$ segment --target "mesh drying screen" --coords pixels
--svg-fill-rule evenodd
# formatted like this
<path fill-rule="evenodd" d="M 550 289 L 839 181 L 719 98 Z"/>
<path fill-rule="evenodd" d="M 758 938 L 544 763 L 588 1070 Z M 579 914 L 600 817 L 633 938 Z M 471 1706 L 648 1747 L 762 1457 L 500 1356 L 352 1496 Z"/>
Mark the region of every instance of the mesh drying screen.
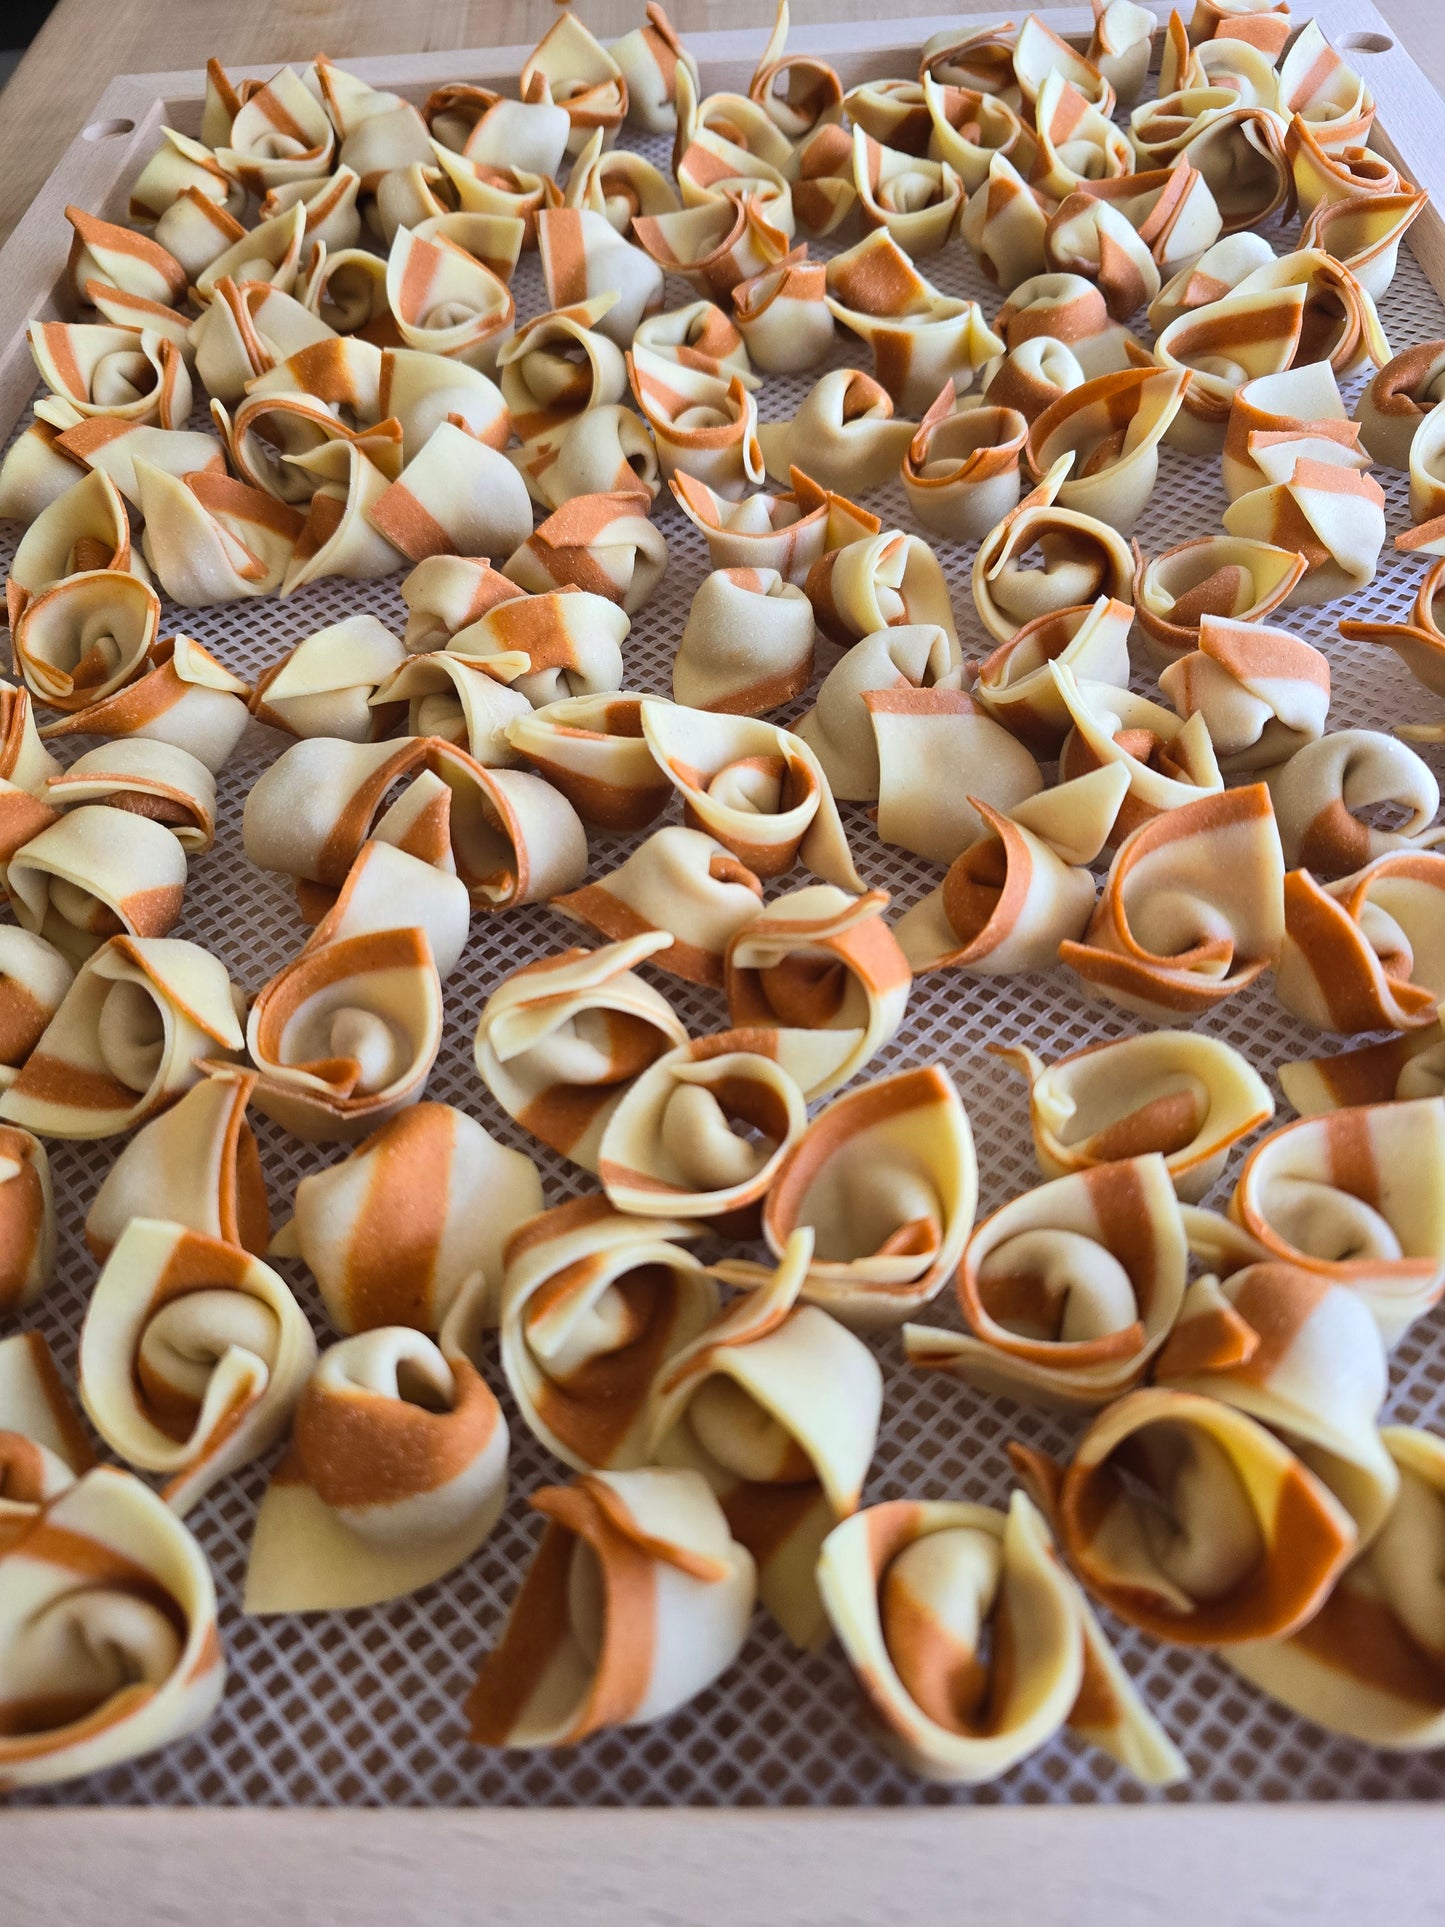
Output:
<path fill-rule="evenodd" d="M 988 1787 L 954 1794 L 920 1783 L 877 1748 L 837 1647 L 800 1657 L 761 1612 L 741 1659 L 718 1683 L 667 1721 L 554 1754 L 487 1753 L 465 1745 L 460 1707 L 479 1656 L 492 1644 L 539 1532 L 525 1496 L 564 1472 L 529 1435 L 508 1399 L 493 1349 L 489 1374 L 512 1425 L 511 1499 L 495 1536 L 464 1568 L 418 1595 L 366 1612 L 256 1620 L 238 1610 L 250 1528 L 268 1468 L 256 1464 L 212 1494 L 191 1520 L 217 1574 L 230 1672 L 225 1700 L 205 1731 L 161 1753 L 26 1801 L 162 1804 L 868 1804 L 1135 1800 L 1146 1797 L 1121 1768 L 1064 1737 Z M 1213 1657 L 1167 1649 L 1111 1625 L 1124 1660 L 1193 1769 L 1172 1800 L 1440 1798 L 1445 1770 L 1438 1758 L 1391 1758 L 1322 1733 L 1244 1685 Z M 957 1078 L 979 1143 L 982 1214 L 1037 1181 L 1022 1085 L 983 1046 L 1026 1040 L 1048 1059 L 1132 1027 L 1081 999 L 1071 978 L 1062 973 L 982 982 L 943 972 L 917 982 L 902 1030 L 866 1075 L 936 1059 Z M 888 1385 L 883 1425 L 865 1500 L 938 1495 L 1001 1504 L 1012 1484 L 1003 1444 L 1014 1436 L 1058 1451 L 1077 1427 L 904 1366 L 896 1334 L 875 1341 Z M 287 888 L 244 862 L 239 829 L 246 790 L 285 742 L 254 726 L 220 781 L 220 834 L 212 852 L 193 862 L 178 934 L 213 949 L 249 995 L 296 951 L 305 933 Z M 474 922 L 470 950 L 448 988 L 445 1042 L 426 1094 L 458 1104 L 540 1160 L 549 1205 L 590 1187 L 591 1181 L 524 1137 L 482 1088 L 471 1062 L 476 1017 L 491 988 L 513 967 L 575 939 L 545 907 Z M 183 628 L 243 675 L 259 669 L 308 632 L 362 608 L 400 630 L 404 613 L 395 577 L 371 586 L 325 580 L 294 595 L 168 615 L 162 634 Z M 1335 605 L 1289 612 L 1285 625 L 1329 654 L 1335 680 L 1330 725 L 1390 726 L 1431 706 L 1391 653 L 1340 642 Z M 27 1320 L 48 1335 L 67 1374 L 95 1271 L 78 1231 L 115 1146 L 53 1146 L 62 1235 L 55 1285 Z M 625 651 L 628 686 L 668 694 L 671 655 L 708 560 L 703 542 L 663 490 L 655 514 L 671 548 L 663 585 L 636 617 Z M 1218 529 L 1224 504 L 1217 464 L 1163 451 L 1158 487 L 1136 531 L 1147 553 Z M 1393 1357 L 1389 1416 L 1445 1426 L 1445 1313 L 1419 1324 Z M 1262 988 L 1222 1006 L 1206 1024 L 1265 1071 L 1316 1043 Z M 861 806 L 844 806 L 861 872 L 906 908 L 938 880 L 929 866 L 879 843 Z M 1440 303 L 1412 258 L 1404 254 L 1382 315 L 1394 348 L 1445 333 Z M 258 1129 L 274 1216 L 285 1216 L 298 1178 L 343 1152 L 302 1146 L 262 1119 Z M 1376 579 L 1347 612 L 1396 619 L 1407 613 L 1421 568 L 1386 547 Z M 973 548 L 939 544 L 967 654 L 989 647 L 968 592 Z M 1000 302 L 959 244 L 922 264 L 943 291 Z M 695 1035 L 725 1024 L 722 998 L 660 980 Z M 768 378 L 759 396 L 763 419 L 789 417 L 817 374 Z M 514 283 L 520 317 L 546 306 L 536 254 L 525 256 Z M 868 500 L 886 524 L 914 527 L 897 485 Z M 1409 522 L 1404 477 L 1384 473 L 1391 534 Z M 633 844 L 594 836 L 591 875 L 613 869 Z M 301 1266 L 285 1268 L 325 1341 L 327 1322 Z M 866 349 L 839 333 L 834 363 L 867 366 Z M 951 1291 L 927 1310 L 931 1322 L 957 1321 Z M 665 142 L 638 145 L 665 168 Z M 673 306 L 692 298 L 681 282 L 668 283 Z M 8 565 L 16 531 L 8 528 L 0 557 Z M 837 656 L 824 644 L 820 674 Z"/>

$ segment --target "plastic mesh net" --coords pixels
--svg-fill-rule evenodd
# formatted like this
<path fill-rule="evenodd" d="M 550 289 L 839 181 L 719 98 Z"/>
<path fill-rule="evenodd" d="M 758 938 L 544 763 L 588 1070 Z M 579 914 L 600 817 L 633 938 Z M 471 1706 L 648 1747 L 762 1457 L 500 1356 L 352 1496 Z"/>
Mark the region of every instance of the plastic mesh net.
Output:
<path fill-rule="evenodd" d="M 466 1745 L 460 1708 L 480 1655 L 493 1644 L 540 1531 L 526 1494 L 566 1474 L 520 1423 L 492 1347 L 488 1372 L 512 1426 L 511 1497 L 495 1536 L 459 1571 L 411 1598 L 351 1613 L 249 1620 L 238 1609 L 252 1520 L 269 1468 L 257 1463 L 213 1493 L 190 1520 L 216 1572 L 230 1676 L 222 1707 L 200 1735 L 76 1785 L 24 1796 L 29 1804 L 733 1805 L 1172 1800 L 1440 1798 L 1445 1768 L 1438 1757 L 1388 1757 L 1322 1732 L 1255 1692 L 1212 1656 L 1163 1647 L 1110 1623 L 1122 1659 L 1192 1767 L 1190 1784 L 1152 1797 L 1107 1758 L 1064 1736 L 986 1788 L 952 1792 L 920 1782 L 878 1748 L 838 1648 L 802 1656 L 760 1611 L 742 1657 L 719 1682 L 666 1721 L 555 1753 L 488 1752 Z M 1132 1029 L 1131 1023 L 1086 1002 L 1062 972 L 985 982 L 939 972 L 918 981 L 900 1032 L 864 1075 L 939 1060 L 957 1080 L 974 1126 L 980 1165 L 980 1216 L 1037 1181 L 1024 1088 L 983 1046 L 1026 1041 L 1047 1059 Z M 1080 1426 L 905 1366 L 896 1333 L 874 1340 L 887 1385 L 883 1425 L 864 1501 L 938 1495 L 1000 1505 L 1012 1484 L 1003 1444 L 1012 1437 L 1064 1452 Z M 250 996 L 298 949 L 306 933 L 284 881 L 246 864 L 239 836 L 244 795 L 286 740 L 254 725 L 219 782 L 219 833 L 214 850 L 192 862 L 179 934 L 214 950 Z M 468 954 L 447 988 L 445 1040 L 426 1095 L 458 1104 L 539 1162 L 549 1205 L 592 1187 L 592 1181 L 519 1132 L 482 1087 L 471 1060 L 476 1018 L 491 989 L 517 965 L 576 940 L 574 928 L 541 906 L 474 923 Z M 1334 674 L 1330 726 L 1389 726 L 1433 707 L 1392 654 L 1339 639 L 1342 613 L 1400 619 L 1409 611 L 1421 569 L 1386 546 L 1374 583 L 1347 604 L 1287 612 L 1286 626 L 1326 651 Z M 167 614 L 162 634 L 185 630 L 241 674 L 254 673 L 313 630 L 363 608 L 401 632 L 400 577 L 369 585 L 326 579 L 294 595 Z M 51 1147 L 62 1231 L 55 1285 L 26 1320 L 47 1333 L 67 1374 L 96 1269 L 78 1234 L 116 1146 L 55 1144 Z M 704 542 L 663 489 L 654 514 L 671 548 L 664 583 L 636 617 L 625 650 L 628 687 L 670 694 L 670 661 L 692 598 L 709 565 Z M 1147 553 L 1218 529 L 1225 501 L 1216 464 L 1163 449 L 1158 486 L 1135 532 Z M 1445 1426 L 1445 1312 L 1417 1324 L 1392 1358 L 1390 1418 Z M 1267 984 L 1213 1012 L 1205 1025 L 1265 1071 L 1320 1044 L 1273 1002 Z M 938 882 L 937 870 L 878 841 L 862 806 L 843 806 L 861 873 L 905 908 Z M 1405 252 L 1381 313 L 1394 349 L 1445 333 L 1439 299 Z M 274 1217 L 285 1217 L 298 1180 L 345 1150 L 301 1145 L 264 1119 L 256 1121 Z M 938 542 L 966 655 L 990 648 L 968 591 L 973 548 Z M 1001 302 L 961 243 L 921 264 L 944 292 L 977 297 L 991 316 Z M 722 997 L 658 979 L 694 1035 L 727 1023 Z M 819 373 L 767 379 L 758 398 L 763 419 L 790 417 Z M 521 318 L 547 306 L 536 255 L 527 255 L 513 283 Z M 282 1265 L 324 1342 L 333 1337 L 304 1268 Z M 614 869 L 637 840 L 593 835 L 591 876 Z M 1391 535 L 1409 523 L 1405 477 L 1382 471 Z M 888 526 L 914 527 L 897 484 L 867 500 Z M 868 366 L 866 348 L 839 332 L 832 364 Z M 925 1311 L 929 1323 L 958 1322 L 951 1290 Z M 666 142 L 636 144 L 665 169 Z M 670 305 L 694 298 L 680 281 L 668 283 Z M 16 530 L 0 540 L 0 564 L 8 565 Z M 1293 226 L 1272 236 L 1281 252 L 1293 244 Z M 821 644 L 820 676 L 838 656 Z"/>

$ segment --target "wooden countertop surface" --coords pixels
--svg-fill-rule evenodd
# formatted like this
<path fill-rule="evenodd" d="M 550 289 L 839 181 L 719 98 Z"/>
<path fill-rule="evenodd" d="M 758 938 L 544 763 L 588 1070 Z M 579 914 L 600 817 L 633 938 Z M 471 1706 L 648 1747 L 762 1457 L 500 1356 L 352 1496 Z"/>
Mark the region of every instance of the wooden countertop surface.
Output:
<path fill-rule="evenodd" d="M 291 1927 L 389 1927 L 485 1920 L 493 1927 L 682 1927 L 726 1921 L 729 1927 L 853 1927 L 947 1919 L 1036 1927 L 1181 1927 L 1229 1920 L 1231 1927 L 1410 1927 L 1438 1922 L 1445 1879 L 1445 1826 L 1432 1808 L 951 1809 L 886 1813 L 215 1813 L 0 1811 L 0 1918 L 30 1927 L 120 1927 L 164 1921 L 247 1927 L 278 1901 Z M 201 68 L 213 53 L 231 66 L 507 44 L 535 41 L 556 12 L 549 0 L 231 0 L 61 0 L 0 97 L 0 242 L 5 239 L 115 73 Z M 1445 11 L 1436 0 L 1377 0 L 1416 62 L 1445 93 Z M 681 31 L 769 24 L 776 0 L 666 0 Z M 636 24 L 643 0 L 580 0 L 581 16 L 604 39 Z M 880 0 L 792 0 L 794 22 L 878 18 Z M 939 13 L 939 0 L 905 0 L 888 14 Z M 1000 17 L 1008 7 L 962 0 L 957 10 Z"/>

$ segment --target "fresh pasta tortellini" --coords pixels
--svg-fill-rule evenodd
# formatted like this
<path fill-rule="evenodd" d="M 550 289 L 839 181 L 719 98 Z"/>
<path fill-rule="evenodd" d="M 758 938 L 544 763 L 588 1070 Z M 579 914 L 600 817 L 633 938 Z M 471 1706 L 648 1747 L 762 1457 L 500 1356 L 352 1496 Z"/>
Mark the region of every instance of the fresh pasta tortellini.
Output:
<path fill-rule="evenodd" d="M 995 1778 L 1053 1738 L 1063 1726 L 1117 1758 L 1148 1785 L 1167 1785 L 1186 1777 L 1186 1765 L 1151 1716 L 1108 1644 L 1080 1589 L 1058 1560 L 1046 1523 L 1024 1492 L 1013 1492 L 1006 1512 L 964 1502 L 900 1500 L 873 1506 L 840 1523 L 824 1542 L 817 1575 L 825 1609 L 890 1747 L 914 1772 L 941 1784 L 974 1784 Z"/>
<path fill-rule="evenodd" d="M 965 1334 L 912 1324 L 904 1328 L 905 1348 L 910 1361 L 1026 1402 L 1086 1408 L 1106 1405 L 1140 1382 L 1168 1337 L 1184 1300 L 1188 1249 L 1179 1203 L 1162 1157 L 1155 1153 L 1091 1166 L 1053 1179 L 1006 1204 L 975 1229 L 963 1254 L 958 1280 L 959 1301 L 968 1330 Z"/>
<path fill-rule="evenodd" d="M 1196 1203 L 1220 1177 L 1231 1147 L 1272 1118 L 1275 1101 L 1261 1078 L 1237 1051 L 1216 1037 L 1166 1029 L 1092 1045 L 1047 1065 L 1025 1046 L 997 1047 L 1028 1080 L 1030 1117 L 1037 1160 L 1046 1179 L 1086 1171 L 1120 1157 L 1160 1153 L 1180 1199 Z"/>
<path fill-rule="evenodd" d="M 756 1565 L 704 1477 L 692 1469 L 653 1467 L 582 1475 L 571 1486 L 542 1488 L 530 1501 L 548 1520 L 538 1554 L 519 1592 L 500 1642 L 484 1661 L 466 1704 L 473 1743 L 524 1747 L 570 1745 L 605 1727 L 634 1725 L 663 1717 L 700 1692 L 731 1665 L 745 1641 L 757 1589 Z M 535 1638 L 539 1625 L 550 1633 L 545 1649 Z"/>
<path fill-rule="evenodd" d="M 225 1475 L 266 1451 L 284 1432 L 317 1354 L 310 1326 L 287 1286 L 269 1266 L 248 1252 L 162 1219 L 135 1217 L 122 1230 L 95 1285 L 81 1337 L 79 1383 L 86 1414 L 112 1449 L 134 1466 L 169 1475 L 164 1497 L 183 1516 Z"/>

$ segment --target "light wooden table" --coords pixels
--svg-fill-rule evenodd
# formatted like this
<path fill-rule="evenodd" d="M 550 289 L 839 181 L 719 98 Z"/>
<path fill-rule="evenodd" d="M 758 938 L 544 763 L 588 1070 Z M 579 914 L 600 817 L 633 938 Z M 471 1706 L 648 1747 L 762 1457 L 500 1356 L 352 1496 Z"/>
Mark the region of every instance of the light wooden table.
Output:
<path fill-rule="evenodd" d="M 0 1812 L 0 1922 L 6 1927 L 250 1926 L 279 1904 L 291 1927 L 394 1927 L 485 1921 L 492 1927 L 870 1927 L 876 1922 L 981 1921 L 992 1927 L 1205 1927 L 1437 1927 L 1445 1913 L 1445 1822 L 1434 1808 L 1138 1808 L 1037 1810 L 955 1809 L 885 1813 L 252 1813 Z M 523 43 L 537 38 L 556 12 L 549 0 L 61 0 L 0 100 L 0 242 L 5 239 L 114 73 L 200 68 L 213 53 L 232 65 Z M 1438 0 L 1379 0 L 1380 7 L 1420 65 L 1445 93 L 1445 11 Z M 776 0 L 666 0 L 681 30 L 769 23 Z M 795 22 L 937 13 L 938 0 L 792 0 Z M 643 0 L 579 0 L 580 13 L 603 38 L 636 24 Z M 957 11 L 1003 16 L 1004 7 L 962 0 Z"/>

